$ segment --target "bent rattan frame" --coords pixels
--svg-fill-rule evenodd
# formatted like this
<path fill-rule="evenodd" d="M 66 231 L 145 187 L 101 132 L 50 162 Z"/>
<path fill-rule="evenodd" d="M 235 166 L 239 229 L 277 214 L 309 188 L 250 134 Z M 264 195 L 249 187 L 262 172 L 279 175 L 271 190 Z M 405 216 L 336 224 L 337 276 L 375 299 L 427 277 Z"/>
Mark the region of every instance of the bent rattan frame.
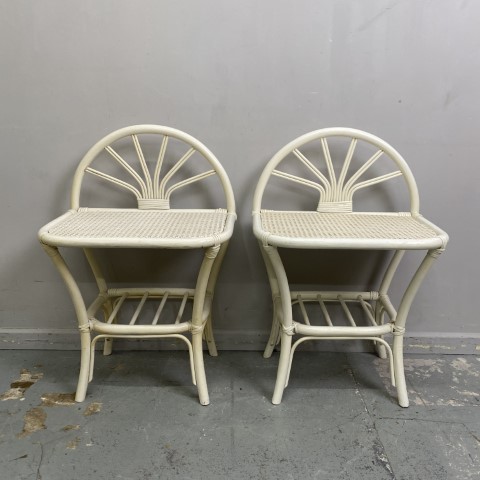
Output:
<path fill-rule="evenodd" d="M 278 151 L 266 166 L 256 187 L 253 204 L 253 231 L 258 240 L 266 267 L 273 298 L 273 318 L 270 336 L 264 354 L 265 358 L 269 358 L 280 341 L 280 358 L 272 401 L 275 405 L 281 402 L 284 390 L 288 384 L 294 352 L 301 343 L 308 340 L 345 340 L 356 339 L 373 340 L 379 357 L 389 359 L 392 384 L 396 386 L 399 405 L 407 408 L 409 404 L 405 380 L 403 358 L 403 341 L 407 317 L 416 293 L 434 261 L 444 250 L 448 241 L 448 235 L 419 214 L 419 196 L 416 183 L 408 165 L 398 152 L 381 138 L 359 130 L 339 127 L 317 130 L 298 137 Z M 310 249 L 392 250 L 393 254 L 376 291 L 291 291 L 285 269 L 278 251 L 278 247 Z M 391 180 L 402 176 L 408 189 L 410 201 L 410 212 L 353 212 L 353 197 L 358 190 Z M 316 210 L 306 211 L 264 210 L 262 204 L 265 189 L 273 176 L 317 191 L 319 198 Z M 395 308 L 389 297 L 389 288 L 406 250 L 425 250 L 426 254 L 407 287 L 399 306 Z M 340 137 L 350 142 L 338 175 L 328 141 L 332 137 Z M 381 156 L 390 158 L 398 170 L 365 180 L 361 177 Z M 376 148 L 376 152 L 349 176 L 349 170 L 359 142 L 364 142 Z M 286 157 L 292 154 L 316 180 L 312 180 L 280 170 L 279 166 Z M 307 158 L 300 149 L 311 142 L 318 142 L 325 164 L 323 170 Z M 314 325 L 308 314 L 306 304 L 318 305 L 319 315 L 324 321 L 324 325 Z M 346 321 L 341 323 L 331 316 L 328 307 L 330 303 L 339 304 Z M 355 318 L 351 307 L 355 303 L 363 314 L 361 319 Z M 393 334 L 393 348 L 383 337 L 387 334 Z M 299 307 L 299 320 L 293 320 L 293 309 Z M 294 335 L 299 338 L 292 344 Z"/>
<path fill-rule="evenodd" d="M 92 380 L 96 342 L 105 341 L 103 352 L 106 356 L 112 353 L 113 338 L 177 338 L 186 343 L 188 349 L 193 383 L 197 386 L 200 404 L 209 405 L 209 397 L 203 359 L 202 340 L 205 338 L 210 355 L 217 355 L 212 326 L 212 305 L 217 277 L 232 233 L 236 217 L 233 191 L 226 172 L 211 151 L 195 138 L 181 131 L 168 127 L 153 125 L 137 125 L 120 129 L 104 137 L 90 149 L 79 164 L 74 177 L 71 198 L 71 209 L 39 230 L 39 237 L 41 244 L 56 266 L 68 289 L 76 312 L 81 343 L 81 355 L 80 370 L 75 399 L 79 403 L 85 399 L 88 383 Z M 142 287 L 109 288 L 104 274 L 94 254 L 94 248 L 116 248 L 120 247 L 137 248 L 204 249 L 203 259 L 197 277 L 195 288 L 174 288 Z M 136 197 L 138 209 L 103 208 L 87 208 L 79 206 L 82 184 L 86 173 L 128 191 Z M 224 194 L 226 208 L 210 209 L 170 209 L 170 197 L 172 193 L 212 175 L 217 175 Z M 77 283 L 58 247 L 77 247 L 83 249 L 98 286 L 98 295 L 87 308 Z M 206 159 L 212 169 L 174 183 L 174 176 L 196 152 Z M 162 137 L 153 175 L 150 171 L 138 136 L 144 134 L 154 134 Z M 97 156 L 104 151 L 110 155 L 113 161 L 131 177 L 131 183 L 92 167 Z M 179 140 L 188 146 L 187 151 L 165 174 L 162 169 L 170 137 Z M 133 168 L 112 146 L 117 140 L 130 137 L 137 156 L 137 168 Z M 174 320 L 167 323 L 160 321 L 166 303 L 173 300 L 181 304 Z M 119 321 L 121 309 L 132 300 L 138 304 L 127 324 Z M 147 301 L 155 303 L 153 316 L 147 325 L 139 321 Z M 187 303 L 191 303 L 191 318 L 183 319 Z"/>

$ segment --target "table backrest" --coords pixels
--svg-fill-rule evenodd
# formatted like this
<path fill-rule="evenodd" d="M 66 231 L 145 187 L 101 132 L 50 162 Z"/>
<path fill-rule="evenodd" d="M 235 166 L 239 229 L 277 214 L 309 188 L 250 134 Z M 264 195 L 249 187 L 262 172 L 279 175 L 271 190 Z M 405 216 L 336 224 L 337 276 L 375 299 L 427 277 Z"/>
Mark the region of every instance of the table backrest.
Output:
<path fill-rule="evenodd" d="M 80 206 L 80 195 L 86 172 L 136 196 L 138 209 L 155 209 L 165 210 L 170 209 L 170 195 L 187 186 L 212 176 L 216 175 L 220 181 L 225 196 L 227 212 L 235 212 L 235 204 L 233 192 L 229 179 L 223 167 L 213 153 L 201 142 L 187 133 L 169 127 L 156 125 L 135 125 L 116 130 L 103 138 L 90 148 L 78 166 L 74 176 L 71 197 L 71 207 L 77 210 Z M 150 168 L 139 136 L 148 136 L 155 136 L 158 146 L 152 168 Z M 166 164 L 166 156 L 169 146 L 169 140 L 184 144 L 182 152 L 170 168 Z M 206 159 L 209 170 L 191 174 L 189 167 L 200 158 Z M 115 146 L 116 142 L 127 144 L 134 153 L 133 157 L 124 158 Z M 103 156 L 104 169 L 94 168 L 93 164 L 99 156 Z M 110 162 L 111 166 L 116 168 L 117 173 L 112 173 L 113 169 L 105 167 L 105 161 Z M 186 174 L 182 177 L 179 173 L 183 168 Z"/>
<path fill-rule="evenodd" d="M 300 136 L 283 147 L 275 154 L 266 166 L 258 182 L 254 197 L 253 212 L 261 211 L 264 191 L 271 178 L 276 177 L 286 181 L 295 183 L 317 191 L 319 198 L 316 210 L 320 212 L 351 212 L 353 197 L 359 190 L 382 183 L 397 177 L 403 177 L 409 192 L 411 213 L 416 214 L 419 210 L 419 198 L 417 186 L 411 170 L 401 155 L 390 145 L 382 139 L 363 131 L 349 128 L 338 127 L 318 130 Z M 393 170 L 367 179 L 367 171 L 378 161 L 389 163 Z M 287 159 L 298 164 L 296 170 L 289 171 L 278 169 L 279 164 Z M 309 154 L 304 152 L 313 146 L 319 154 L 315 162 L 308 158 Z M 331 144 L 343 142 L 346 147 L 333 149 Z"/>

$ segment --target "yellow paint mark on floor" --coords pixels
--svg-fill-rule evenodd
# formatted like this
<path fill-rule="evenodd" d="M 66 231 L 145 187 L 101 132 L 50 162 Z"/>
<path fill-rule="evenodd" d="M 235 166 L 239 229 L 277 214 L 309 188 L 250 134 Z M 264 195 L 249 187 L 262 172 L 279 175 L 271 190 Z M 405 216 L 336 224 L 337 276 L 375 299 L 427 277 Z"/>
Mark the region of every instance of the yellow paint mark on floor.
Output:
<path fill-rule="evenodd" d="M 94 402 L 93 402 L 87 406 L 84 412 L 84 416 L 90 416 L 100 412 L 103 405 L 102 403 Z"/>
<path fill-rule="evenodd" d="M 42 403 L 41 406 L 49 407 L 62 406 L 68 406 L 75 405 L 75 393 L 46 393 L 41 396 Z"/>
<path fill-rule="evenodd" d="M 62 428 L 63 431 L 79 430 L 80 429 L 80 425 L 76 424 L 77 425 L 67 425 Z"/>
<path fill-rule="evenodd" d="M 16 436 L 19 438 L 23 438 L 35 432 L 46 428 L 45 423 L 47 416 L 46 412 L 40 407 L 35 407 L 26 412 L 24 416 L 24 427 L 22 432 Z"/>
<path fill-rule="evenodd" d="M 39 379 L 43 378 L 43 373 L 32 373 L 26 369 L 22 369 L 20 373 L 20 377 L 14 381 L 10 385 L 10 389 L 1 395 L 0 396 L 0 401 L 13 400 L 23 400 L 24 398 L 25 391 L 38 381 Z"/>
<path fill-rule="evenodd" d="M 80 442 L 80 437 L 76 437 L 68 443 L 66 448 L 71 450 L 75 450 L 79 444 Z"/>

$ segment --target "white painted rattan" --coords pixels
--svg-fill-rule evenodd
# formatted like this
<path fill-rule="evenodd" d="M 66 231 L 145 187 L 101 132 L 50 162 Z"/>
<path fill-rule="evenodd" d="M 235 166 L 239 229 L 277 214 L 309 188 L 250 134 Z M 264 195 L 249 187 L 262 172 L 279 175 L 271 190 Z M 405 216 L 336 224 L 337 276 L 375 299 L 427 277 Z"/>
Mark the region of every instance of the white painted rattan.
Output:
<path fill-rule="evenodd" d="M 293 355 L 297 347 L 306 340 L 334 339 L 338 340 L 359 339 L 373 340 L 381 358 L 389 357 L 393 383 L 397 388 L 399 405 L 408 407 L 403 362 L 403 338 L 406 320 L 411 304 L 422 281 L 433 262 L 445 248 L 448 241 L 447 234 L 420 215 L 418 190 L 410 169 L 399 153 L 384 141 L 368 133 L 348 128 L 327 128 L 302 135 L 278 151 L 264 169 L 256 188 L 253 205 L 253 230 L 258 239 L 266 267 L 272 292 L 274 312 L 271 334 L 263 356 L 270 357 L 277 343 L 281 341 L 279 366 L 272 402 L 278 404 L 288 383 Z M 372 249 L 394 250 L 393 255 L 377 291 L 372 292 L 350 291 L 290 291 L 287 276 L 277 247 L 313 249 Z M 402 176 L 408 188 L 410 199 L 410 212 L 353 212 L 354 194 L 359 190 L 396 178 Z M 262 209 L 262 202 L 266 186 L 273 176 L 318 191 L 319 201 L 314 211 L 287 211 Z M 397 309 L 393 305 L 388 295 L 389 287 L 405 250 L 426 250 L 426 255 L 413 277 Z M 286 157 L 292 155 L 317 179 L 313 181 L 284 171 L 278 167 Z M 388 157 L 398 169 L 364 181 L 363 176 L 381 157 Z M 377 150 L 355 171 L 349 172 L 361 141 L 374 146 Z M 307 158 L 302 152 L 304 145 L 318 141 L 323 155 L 323 168 Z M 328 142 L 332 136 L 349 142 L 345 157 L 334 159 Z M 314 303 L 319 312 L 314 319 L 323 318 L 323 324 L 313 324 L 305 306 Z M 337 303 L 344 317 L 342 323 L 332 316 L 327 305 Z M 357 318 L 350 307 L 353 303 L 359 307 L 363 318 Z M 393 334 L 393 348 L 382 338 L 386 334 Z M 294 321 L 294 312 L 299 309 L 299 319 Z M 292 344 L 293 336 L 300 337 Z"/>
<path fill-rule="evenodd" d="M 225 209 L 209 210 L 153 210 L 81 208 L 70 212 L 47 225 L 40 234 L 42 241 L 59 246 L 67 246 L 132 247 L 136 248 L 145 247 L 206 247 L 220 244 L 230 236 L 235 218 L 234 214 L 229 214 Z"/>
<path fill-rule="evenodd" d="M 409 213 L 353 213 L 333 212 L 329 213 L 261 210 L 259 217 L 260 221 L 257 227 L 260 237 L 268 244 L 274 244 L 278 246 L 300 247 L 304 245 L 321 248 L 390 248 L 438 248 L 444 246 L 443 232 L 423 221 L 423 217 L 419 215 L 414 217 Z"/>
<path fill-rule="evenodd" d="M 104 354 L 111 354 L 113 338 L 178 338 L 185 342 L 189 351 L 193 383 L 197 385 L 200 403 L 207 406 L 209 399 L 203 360 L 202 339 L 205 338 L 210 355 L 217 355 L 212 327 L 211 310 L 217 277 L 236 219 L 233 191 L 226 173 L 214 155 L 200 142 L 186 133 L 167 127 L 152 125 L 138 125 L 117 130 L 96 143 L 87 153 L 79 165 L 74 176 L 70 210 L 39 230 L 39 239 L 61 274 L 72 298 L 78 320 L 81 343 L 81 365 L 75 400 L 80 402 L 85 399 L 88 382 L 92 380 L 96 341 L 104 340 Z M 204 254 L 194 289 L 146 287 L 109 288 L 93 252 L 94 248 L 151 248 L 204 249 Z M 86 173 L 116 186 L 137 197 L 138 209 L 100 208 L 80 207 L 81 186 Z M 226 208 L 208 209 L 170 209 L 170 195 L 215 174 L 223 190 Z M 100 292 L 87 309 L 77 284 L 60 252 L 58 247 L 78 247 L 83 248 Z M 152 176 L 139 139 L 141 134 L 154 134 L 162 137 Z M 201 155 L 210 165 L 211 169 L 179 181 L 173 181 L 175 174 L 194 158 L 194 154 Z M 102 151 L 107 152 L 114 163 L 131 177 L 131 183 L 91 166 Z M 182 141 L 188 146 L 185 154 L 167 171 L 163 172 L 169 137 Z M 119 154 L 112 145 L 117 141 L 129 137 L 138 162 L 133 166 Z M 166 302 L 178 304 L 178 311 L 174 318 L 164 316 Z M 154 312 L 149 317 L 146 307 L 147 302 L 154 305 Z M 134 302 L 135 308 L 130 316 L 127 307 Z"/>
<path fill-rule="evenodd" d="M 228 211 L 235 212 L 235 202 L 229 180 L 222 166 L 209 149 L 195 138 L 182 131 L 168 127 L 155 125 L 137 125 L 123 128 L 109 134 L 94 145 L 86 154 L 78 166 L 74 177 L 71 196 L 71 204 L 73 209 L 78 209 L 80 205 L 80 192 L 85 173 L 89 173 L 126 190 L 132 193 L 137 199 L 139 208 L 158 209 L 168 209 L 170 205 L 169 200 L 173 192 L 213 175 L 218 175 L 224 191 Z M 147 164 L 138 138 L 139 134 L 154 134 L 162 136 L 162 140 L 157 158 L 153 176 L 152 176 Z M 129 174 L 135 182 L 130 183 L 92 167 L 92 163 L 102 151 L 108 152 L 112 158 L 112 162 L 115 162 Z M 171 184 L 174 176 L 190 159 L 197 152 L 210 163 L 211 169 L 178 182 Z M 179 140 L 191 148 L 162 176 L 165 157 L 170 137 Z M 126 137 L 130 137 L 136 152 L 141 169 L 142 175 L 131 165 L 112 147 L 113 143 Z"/>

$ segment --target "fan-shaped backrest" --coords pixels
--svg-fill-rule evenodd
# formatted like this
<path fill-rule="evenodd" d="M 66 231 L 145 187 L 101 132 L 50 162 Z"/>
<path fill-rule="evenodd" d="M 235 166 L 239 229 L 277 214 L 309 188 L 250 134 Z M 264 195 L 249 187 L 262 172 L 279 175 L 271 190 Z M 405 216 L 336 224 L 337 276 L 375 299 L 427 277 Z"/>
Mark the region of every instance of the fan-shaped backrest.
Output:
<path fill-rule="evenodd" d="M 226 198 L 227 209 L 230 213 L 235 211 L 235 205 L 232 187 L 225 171 L 220 163 L 210 150 L 195 138 L 179 130 L 168 127 L 155 125 L 136 125 L 117 130 L 106 136 L 96 143 L 86 154 L 78 166 L 74 177 L 71 198 L 71 205 L 73 209 L 79 208 L 81 187 L 86 172 L 128 191 L 136 197 L 139 209 L 170 209 L 170 196 L 174 191 L 213 175 L 218 175 Z M 144 155 L 138 136 L 144 134 L 155 134 L 159 136 L 159 149 L 152 175 Z M 209 164 L 211 169 L 178 181 L 173 178 L 195 153 L 199 153 Z M 103 152 L 107 152 L 111 161 L 121 168 L 127 177 L 127 181 L 106 172 L 91 167 L 92 162 Z M 175 139 L 180 141 L 190 148 L 166 171 L 164 163 L 165 156 L 169 145 L 169 139 Z M 132 165 L 115 150 L 112 144 L 129 136 L 136 153 L 136 165 Z"/>
<path fill-rule="evenodd" d="M 412 214 L 418 213 L 419 207 L 419 198 L 416 183 L 410 169 L 405 161 L 397 151 L 382 139 L 360 130 L 339 127 L 322 129 L 302 135 L 286 145 L 276 153 L 266 166 L 258 182 L 254 197 L 254 212 L 261 210 L 263 194 L 266 186 L 272 175 L 308 187 L 317 191 L 319 195 L 317 211 L 322 212 L 351 212 L 353 195 L 359 190 L 368 187 L 402 176 L 405 181 L 409 191 L 410 201 L 410 209 Z M 361 179 L 369 168 L 382 157 L 387 157 L 391 159 L 396 170 L 367 179 Z M 284 171 L 277 168 L 284 159 L 293 156 L 302 166 L 307 174 L 313 177 L 313 181 L 302 176 Z M 333 137 L 339 137 L 349 143 L 348 147 L 341 157 L 334 160 L 340 160 L 341 168 L 335 169 L 333 156 L 329 144 Z M 301 150 L 306 148 L 307 144 L 311 144 L 322 152 L 322 158 L 323 168 L 310 160 Z M 356 156 L 361 142 L 367 143 L 371 152 L 354 170 L 352 161 Z"/>

